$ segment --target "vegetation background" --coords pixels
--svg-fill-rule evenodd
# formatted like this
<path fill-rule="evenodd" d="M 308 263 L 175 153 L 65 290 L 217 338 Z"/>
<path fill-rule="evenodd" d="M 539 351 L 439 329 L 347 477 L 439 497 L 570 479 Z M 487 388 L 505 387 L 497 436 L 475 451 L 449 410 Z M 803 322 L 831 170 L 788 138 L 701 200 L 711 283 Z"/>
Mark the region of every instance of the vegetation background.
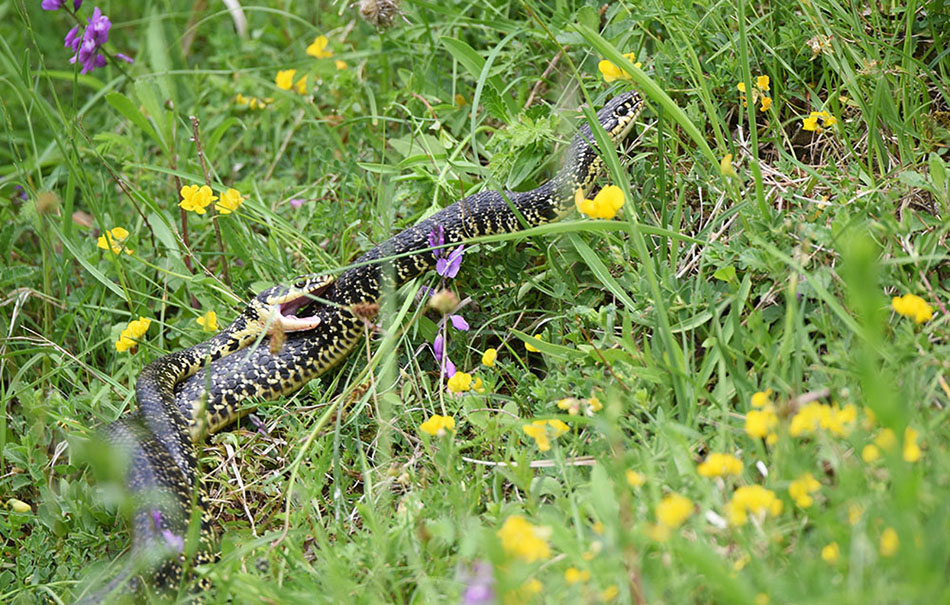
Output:
<path fill-rule="evenodd" d="M 609 158 L 609 182 L 629 190 L 628 202 L 612 222 L 572 215 L 561 224 L 468 245 L 454 288 L 470 331 L 450 331 L 447 353 L 482 385 L 458 396 L 447 390 L 429 348 L 444 318 L 413 295 L 441 280 L 429 275 L 389 298 L 379 318 L 380 332 L 343 366 L 286 400 L 261 405 L 254 422 L 211 437 L 199 450 L 223 552 L 220 561 L 197 570 L 213 582 L 212 601 L 231 595 L 237 602 L 459 602 L 840 603 L 946 602 L 950 544 L 948 427 L 948 129 L 950 125 L 950 18 L 945 0 L 898 2 L 567 1 L 404 1 L 390 27 L 374 27 L 351 2 L 244 2 L 242 34 L 223 2 L 105 1 L 44 12 L 38 0 L 0 1 L 0 259 L 0 497 L 0 602 L 70 601 L 117 571 L 131 536 L 116 512 L 117 494 L 68 443 L 135 407 L 131 385 L 146 362 L 205 339 L 218 318 L 223 326 L 252 293 L 305 272 L 339 272 L 360 253 L 437 209 L 480 189 L 532 188 L 551 176 L 587 102 L 594 108 L 620 90 L 639 89 L 649 101 L 635 146 Z M 98 8 L 111 19 L 104 66 L 82 75 L 63 37 Z M 179 189 L 207 181 L 219 196 L 232 187 L 246 198 L 236 212 L 199 215 L 179 209 Z M 419 427 L 433 415 L 453 417 L 456 429 L 431 436 Z M 152 319 L 127 351 L 115 345 L 138 317 Z M 199 161 L 189 116 L 198 118 L 205 165 Z M 360 2 L 370 17 L 386 3 Z M 481 363 L 488 348 L 498 350 L 493 365 Z M 619 57 L 632 52 L 642 71 Z"/>

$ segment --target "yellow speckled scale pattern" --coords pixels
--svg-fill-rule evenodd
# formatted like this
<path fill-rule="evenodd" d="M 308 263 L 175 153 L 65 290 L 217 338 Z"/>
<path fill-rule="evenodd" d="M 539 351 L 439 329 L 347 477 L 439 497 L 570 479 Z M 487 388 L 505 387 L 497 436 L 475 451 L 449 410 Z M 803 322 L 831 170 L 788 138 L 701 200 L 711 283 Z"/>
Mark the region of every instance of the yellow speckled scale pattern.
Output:
<path fill-rule="evenodd" d="M 556 176 L 535 190 L 520 193 L 487 191 L 471 195 L 387 240 L 355 261 L 354 266 L 334 280 L 311 275 L 291 289 L 278 287 L 261 294 L 226 331 L 194 347 L 158 359 L 143 370 L 136 385 L 138 412 L 107 427 L 109 440 L 130 454 L 129 489 L 143 501 L 135 510 L 133 553 L 164 553 L 149 580 L 156 585 L 178 582 L 180 573 L 179 537 L 184 535 L 196 487 L 198 506 L 202 513 L 201 542 L 206 546 L 214 540 L 196 481 L 197 469 L 193 445 L 203 431 L 216 432 L 248 411 L 244 403 L 250 399 L 271 399 L 291 392 L 342 362 L 364 336 L 363 320 L 354 313 L 354 305 L 378 302 L 382 292 L 422 274 L 437 263 L 428 236 L 437 227 L 443 228 L 445 245 L 450 247 L 477 236 L 514 231 L 556 220 L 572 209 L 576 190 L 588 194 L 602 166 L 589 125 L 583 124 L 566 152 L 564 165 Z M 306 305 L 306 313 L 317 321 L 316 328 L 286 333 L 281 346 L 272 352 L 261 318 L 267 318 L 267 305 L 302 294 L 318 294 L 318 301 Z M 630 92 L 613 97 L 598 113 L 598 120 L 615 145 L 629 134 L 644 104 L 638 94 Z"/>

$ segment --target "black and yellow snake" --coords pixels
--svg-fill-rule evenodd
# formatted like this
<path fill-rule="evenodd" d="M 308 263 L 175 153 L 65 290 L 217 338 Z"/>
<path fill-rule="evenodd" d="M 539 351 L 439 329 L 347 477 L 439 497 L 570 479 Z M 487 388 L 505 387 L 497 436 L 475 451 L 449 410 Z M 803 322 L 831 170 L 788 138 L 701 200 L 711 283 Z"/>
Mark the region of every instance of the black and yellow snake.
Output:
<path fill-rule="evenodd" d="M 244 403 L 248 398 L 271 399 L 292 392 L 340 363 L 363 337 L 364 327 L 358 307 L 377 303 L 383 291 L 417 277 L 436 264 L 437 252 L 429 245 L 429 233 L 441 226 L 446 247 L 480 236 L 514 231 L 556 220 L 572 209 L 577 191 L 587 196 L 603 166 L 590 126 L 583 124 L 567 149 L 562 169 L 550 180 L 534 190 L 523 192 L 482 191 L 455 203 L 368 251 L 336 279 L 308 275 L 289 287 L 276 287 L 260 294 L 231 325 L 214 337 L 192 348 L 156 359 L 143 370 L 136 383 L 137 412 L 106 427 L 107 440 L 123 450 L 129 461 L 126 483 L 136 500 L 133 523 L 133 564 L 92 599 L 111 593 L 125 583 L 137 584 L 137 574 L 145 577 L 146 583 L 161 586 L 179 581 L 186 543 L 198 542 L 198 561 L 206 560 L 214 537 L 197 482 L 196 442 L 202 433 L 219 430 L 248 411 Z M 615 146 L 629 134 L 643 106 L 641 96 L 628 91 L 613 98 L 597 113 L 599 123 Z M 274 328 L 283 333 L 281 347 L 247 345 L 265 338 Z M 186 541 L 189 525 L 200 529 L 197 540 Z"/>

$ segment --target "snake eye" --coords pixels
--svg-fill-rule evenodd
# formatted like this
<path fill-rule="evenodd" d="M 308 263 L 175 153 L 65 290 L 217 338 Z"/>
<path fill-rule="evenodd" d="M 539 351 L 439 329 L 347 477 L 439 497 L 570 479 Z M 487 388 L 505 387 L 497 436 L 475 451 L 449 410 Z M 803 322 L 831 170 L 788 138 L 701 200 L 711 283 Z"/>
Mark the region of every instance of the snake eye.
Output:
<path fill-rule="evenodd" d="M 293 283 L 293 287 L 299 289 L 303 289 L 307 284 L 307 279 L 305 278 L 299 278 Z"/>

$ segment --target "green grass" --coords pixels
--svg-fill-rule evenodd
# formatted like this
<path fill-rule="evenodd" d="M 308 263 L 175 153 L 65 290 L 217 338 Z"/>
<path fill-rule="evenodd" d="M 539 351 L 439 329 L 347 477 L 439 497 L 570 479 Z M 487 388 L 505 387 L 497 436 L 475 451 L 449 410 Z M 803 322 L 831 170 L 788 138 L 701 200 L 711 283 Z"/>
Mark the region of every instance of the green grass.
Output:
<path fill-rule="evenodd" d="M 77 446 L 80 438 L 135 407 L 131 386 L 145 363 L 206 338 L 194 319 L 213 309 L 223 325 L 254 292 L 306 272 L 339 272 L 361 252 L 464 195 L 483 189 L 531 188 L 550 177 L 587 101 L 595 108 L 617 91 L 637 88 L 650 100 L 635 148 L 607 153 L 607 182 L 629 187 L 628 203 L 615 221 L 598 223 L 575 214 L 557 225 L 480 241 L 468 247 L 455 288 L 471 331 L 450 333 L 449 353 L 456 366 L 483 379 L 484 393 L 448 394 L 428 348 L 442 318 L 413 295 L 438 277 L 429 274 L 384 300 L 377 333 L 341 367 L 285 400 L 260 405 L 266 435 L 250 424 L 212 436 L 199 450 L 223 556 L 199 571 L 213 581 L 212 601 L 232 595 L 237 602 L 458 602 L 477 565 L 490 565 L 498 602 L 596 602 L 613 586 L 616 602 L 695 603 L 944 602 L 950 553 L 948 407 L 948 157 L 950 104 L 947 6 L 943 0 L 875 5 L 818 0 L 795 3 L 615 2 L 599 8 L 571 1 L 407 2 L 393 29 L 376 31 L 347 3 L 245 3 L 248 33 L 239 38 L 222 3 L 106 2 L 99 7 L 114 21 L 107 50 L 132 55 L 135 65 L 77 74 L 62 43 L 71 18 L 29 2 L 0 2 L 0 259 L 0 498 L 0 601 L 70 601 L 118 570 L 131 535 L 115 513 L 121 497 Z M 238 212 L 217 219 L 189 214 L 186 246 L 176 190 L 204 182 L 188 116 L 198 117 L 209 178 L 217 193 L 234 186 L 248 197 Z M 859 412 L 842 435 L 826 429 L 795 437 L 789 428 L 809 395 Z M 726 505 L 737 488 L 759 483 L 784 502 L 781 514 L 728 526 Z M 551 552 L 531 563 L 507 552 L 496 533 L 513 514 L 541 527 Z M 772 445 L 745 433 L 753 393 L 770 389 L 778 420 Z M 673 491 L 693 502 L 688 520 L 659 538 L 656 510 Z M 712 452 L 732 453 L 744 462 L 742 474 L 715 480 L 699 476 L 696 465 Z M 543 453 L 521 428 L 538 419 L 561 419 L 571 428 Z M 892 312 L 890 298 L 918 294 L 934 308 L 934 318 L 920 324 Z M 135 353 L 118 353 L 113 345 L 130 319 L 154 320 Z M 806 472 L 822 484 L 809 508 L 797 507 L 787 488 Z M 741 104 L 738 81 L 752 92 L 758 75 L 769 75 L 771 108 Z M 102 230 L 127 228 L 132 256 L 96 248 Z M 435 413 L 456 418 L 455 436 L 430 439 L 418 426 Z M 308 75 L 308 96 L 277 89 L 274 75 L 286 68 Z M 897 445 L 869 464 L 861 453 L 885 428 L 895 432 Z M 595 396 L 605 407 L 591 415 L 568 415 L 556 402 Z M 626 68 L 633 80 L 605 85 L 596 65 L 605 57 Z M 820 134 L 801 129 L 810 112 L 827 111 L 838 123 Z M 915 463 L 902 457 L 905 428 L 917 430 L 923 453 Z M 333 58 L 309 58 L 304 49 L 320 33 L 329 37 Z M 238 105 L 237 94 L 274 99 L 264 111 Z M 881 537 L 891 527 L 899 538 L 896 554 L 881 553 Z M 731 153 L 737 176 L 722 176 L 719 159 Z M 498 348 L 495 368 L 480 366 L 481 353 Z M 569 585 L 564 573 L 573 566 L 590 577 Z M 834 541 L 841 553 L 833 564 L 820 555 Z M 627 484 L 628 469 L 647 477 L 640 488 Z M 632 52 L 643 65 L 637 70 L 620 55 Z"/>

